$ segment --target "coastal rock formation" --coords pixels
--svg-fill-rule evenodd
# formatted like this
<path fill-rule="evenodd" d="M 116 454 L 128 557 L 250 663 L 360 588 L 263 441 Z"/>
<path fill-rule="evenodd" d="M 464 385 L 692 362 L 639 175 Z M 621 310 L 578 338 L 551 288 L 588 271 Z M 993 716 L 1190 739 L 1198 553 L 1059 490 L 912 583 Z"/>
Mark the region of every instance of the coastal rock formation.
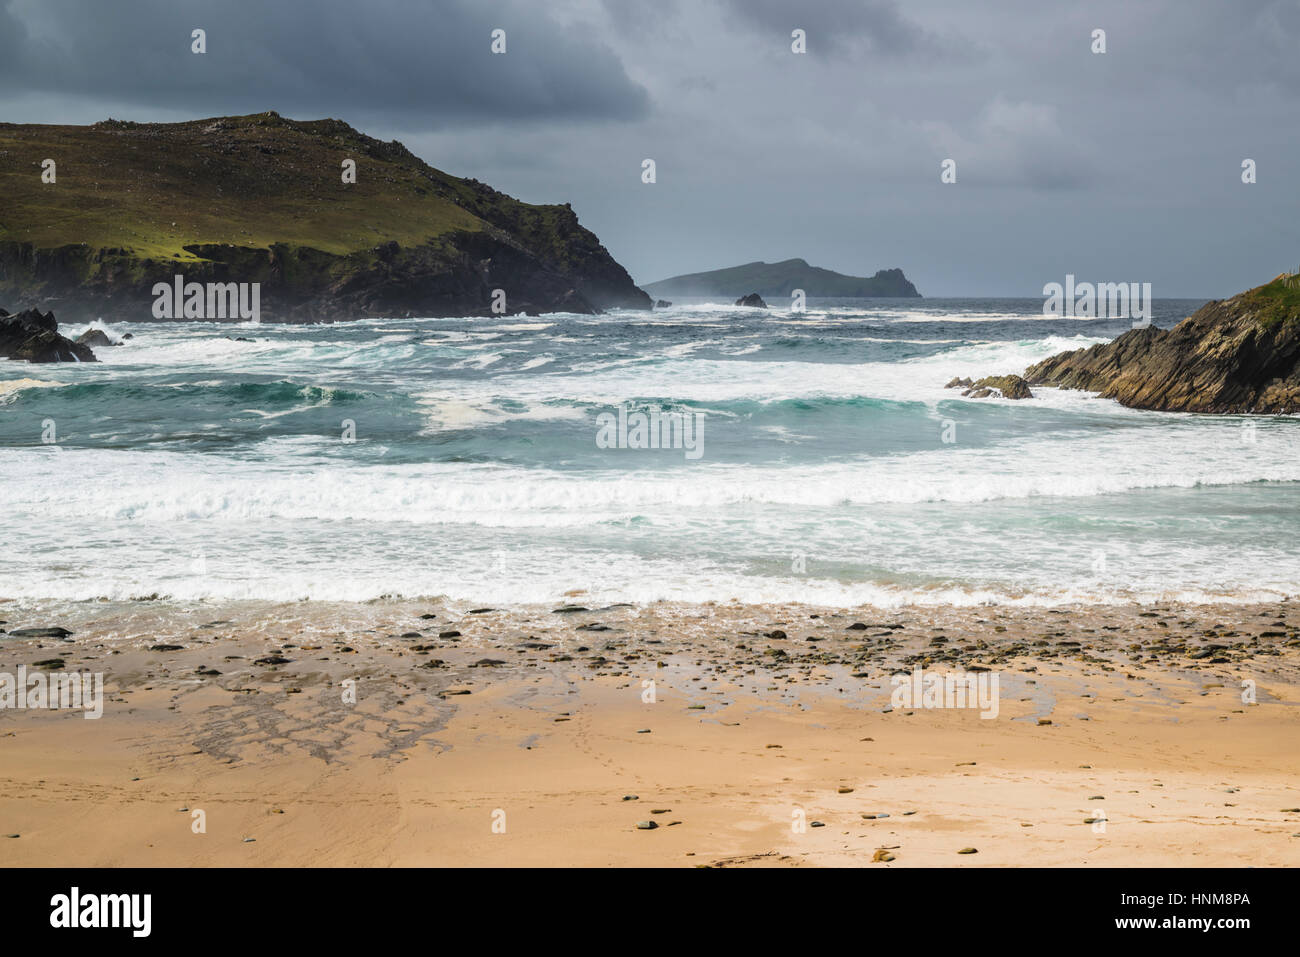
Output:
<path fill-rule="evenodd" d="M 1033 397 L 1032 393 L 1024 379 L 1017 375 L 986 376 L 976 381 L 966 378 L 955 378 L 946 383 L 945 388 L 963 388 L 963 397 L 983 398 L 990 396 L 996 391 L 1004 398 L 1017 400 Z"/>
<path fill-rule="evenodd" d="M 654 304 L 654 308 L 667 308 L 672 306 L 672 302 L 664 299 L 658 299 Z"/>
<path fill-rule="evenodd" d="M 1285 414 L 1300 411 L 1300 282 L 1295 275 L 1283 275 L 1268 283 L 1227 300 L 1211 302 L 1169 330 L 1149 326 L 1128 331 L 1109 343 L 1057 355 L 1028 368 L 1024 374 L 1029 383 L 1093 391 L 1133 408 L 1180 412 Z"/>
<path fill-rule="evenodd" d="M 55 300 L 65 320 L 153 320 L 154 286 L 182 275 L 186 283 L 258 283 L 263 320 L 312 322 L 387 316 L 467 316 L 568 311 L 588 314 L 611 308 L 650 309 L 651 301 L 568 206 L 525 204 L 474 179 L 457 178 L 427 165 L 398 142 L 374 140 L 338 120 L 295 121 L 272 112 L 178 123 L 138 123 L 110 120 L 87 126 L 0 124 L 0 195 L 7 197 L 0 229 L 0 293 L 22 308 Z M 78 156 L 80 165 L 60 168 L 57 189 L 28 174 L 47 156 Z M 196 316 L 186 309 L 185 318 L 226 319 L 226 314 Z"/>
<path fill-rule="evenodd" d="M 83 333 L 74 340 L 76 343 L 92 347 L 106 347 L 116 345 L 104 331 L 92 328 Z"/>
<path fill-rule="evenodd" d="M 764 300 L 755 292 L 741 297 L 735 301 L 735 305 L 754 308 L 761 308 L 765 309 L 769 307 Z"/>
<path fill-rule="evenodd" d="M 95 355 L 87 345 L 71 341 L 57 332 L 57 322 L 52 312 L 42 314 L 39 310 L 31 309 L 12 315 L 0 308 L 0 358 L 38 363 L 67 361 L 80 362 L 97 362 Z"/>

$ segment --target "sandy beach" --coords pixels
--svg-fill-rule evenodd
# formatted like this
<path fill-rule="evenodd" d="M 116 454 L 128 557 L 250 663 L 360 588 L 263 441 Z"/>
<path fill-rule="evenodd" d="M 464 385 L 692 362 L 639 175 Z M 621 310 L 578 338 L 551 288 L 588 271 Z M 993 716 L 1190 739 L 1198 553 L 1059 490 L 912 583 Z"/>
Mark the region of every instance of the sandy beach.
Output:
<path fill-rule="evenodd" d="M 1295 743 L 1300 726 L 1300 635 L 1292 605 L 911 608 L 847 610 L 796 605 L 591 605 L 576 593 L 560 604 L 503 611 L 427 602 L 194 604 L 139 602 L 0 607 L 3 628 L 64 627 L 67 639 L 0 636 L 0 674 L 57 670 L 103 673 L 103 716 L 91 721 L 79 710 L 0 709 L 0 863 L 21 866 L 501 866 L 1275 866 L 1300 864 L 1300 790 Z M 996 718 L 972 708 L 894 707 L 892 677 L 918 669 L 998 677 Z"/>

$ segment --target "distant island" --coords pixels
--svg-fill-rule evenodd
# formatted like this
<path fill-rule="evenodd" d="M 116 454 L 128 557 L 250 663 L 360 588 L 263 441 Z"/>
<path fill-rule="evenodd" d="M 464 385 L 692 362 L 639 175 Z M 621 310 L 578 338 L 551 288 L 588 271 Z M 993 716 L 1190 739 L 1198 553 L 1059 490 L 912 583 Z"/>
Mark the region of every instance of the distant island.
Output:
<path fill-rule="evenodd" d="M 683 296 L 716 297 L 732 300 L 751 293 L 766 297 L 789 298 L 795 289 L 802 289 L 808 297 L 917 298 L 921 295 L 900 269 L 884 269 L 869 277 L 856 277 L 809 265 L 804 259 L 797 258 L 775 263 L 757 262 L 712 271 L 680 275 L 645 285 L 643 289 L 653 297 Z"/>
<path fill-rule="evenodd" d="M 157 283 L 259 283 L 261 318 L 276 321 L 313 321 L 390 316 L 466 316 L 651 307 L 651 301 L 568 205 L 525 204 L 473 179 L 458 178 L 430 167 L 399 143 L 372 139 L 337 119 L 297 121 L 269 112 L 176 123 L 141 123 L 107 120 L 89 126 L 0 124 L 0 192 L 5 198 L 0 224 L 0 301 L 15 309 L 55 307 L 61 320 L 150 320 Z M 182 318 L 238 318 L 193 315 L 188 303 Z"/>

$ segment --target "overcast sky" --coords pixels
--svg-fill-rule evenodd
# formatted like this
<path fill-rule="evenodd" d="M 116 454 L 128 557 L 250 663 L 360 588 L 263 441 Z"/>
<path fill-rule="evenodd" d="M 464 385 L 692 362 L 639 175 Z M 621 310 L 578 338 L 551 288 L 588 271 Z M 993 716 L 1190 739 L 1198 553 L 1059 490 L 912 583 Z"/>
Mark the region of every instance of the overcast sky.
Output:
<path fill-rule="evenodd" d="M 1147 0 L 1066 4 L 1033 0 L 403 0 L 228 0 L 0 0 L 0 121 L 86 124 L 98 119 L 173 120 L 273 109 L 296 118 L 337 117 L 372 135 L 401 141 L 438 169 L 484 181 L 531 203 L 569 203 L 638 282 L 751 261 L 793 258 L 860 276 L 900 266 L 926 296 L 1040 296 L 1043 285 L 1073 273 L 1082 281 L 1151 281 L 1155 297 L 1225 297 L 1300 264 L 1300 0 Z M 207 30 L 207 54 L 190 53 L 192 29 Z M 494 28 L 506 30 L 506 54 L 489 51 Z M 1241 163 L 1255 159 L 1258 183 L 1243 185 Z M 940 183 L 941 163 L 955 160 L 957 183 Z M 656 160 L 657 183 L 640 181 L 645 158 Z M 806 30 L 806 54 L 791 52 L 794 29 Z M 1092 53 L 1094 29 L 1105 29 L 1107 53 Z"/>

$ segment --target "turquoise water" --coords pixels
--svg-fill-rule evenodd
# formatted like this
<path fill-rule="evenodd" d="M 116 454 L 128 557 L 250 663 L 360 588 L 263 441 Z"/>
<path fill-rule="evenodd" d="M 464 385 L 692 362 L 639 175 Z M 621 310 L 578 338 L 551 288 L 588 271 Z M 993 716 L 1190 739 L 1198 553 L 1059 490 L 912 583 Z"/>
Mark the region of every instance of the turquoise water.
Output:
<path fill-rule="evenodd" d="M 1040 389 L 1032 400 L 966 399 L 942 386 L 953 376 L 1017 372 L 1048 354 L 1110 340 L 1128 322 L 1044 319 L 1037 300 L 813 300 L 803 315 L 696 302 L 653 313 L 459 320 L 403 319 L 311 326 L 131 323 L 106 327 L 123 345 L 100 349 L 101 365 L 0 366 L 0 598 L 236 598 L 364 600 L 386 595 L 442 597 L 497 604 L 553 601 L 574 588 L 608 600 L 797 600 L 829 604 L 1271 598 L 1300 591 L 1300 426 L 1291 418 L 1200 417 L 1129 410 L 1084 393 Z M 700 457 L 675 449 L 601 448 L 596 417 L 620 410 L 702 415 Z M 1200 303 L 1157 300 L 1155 324 L 1170 326 Z"/>

